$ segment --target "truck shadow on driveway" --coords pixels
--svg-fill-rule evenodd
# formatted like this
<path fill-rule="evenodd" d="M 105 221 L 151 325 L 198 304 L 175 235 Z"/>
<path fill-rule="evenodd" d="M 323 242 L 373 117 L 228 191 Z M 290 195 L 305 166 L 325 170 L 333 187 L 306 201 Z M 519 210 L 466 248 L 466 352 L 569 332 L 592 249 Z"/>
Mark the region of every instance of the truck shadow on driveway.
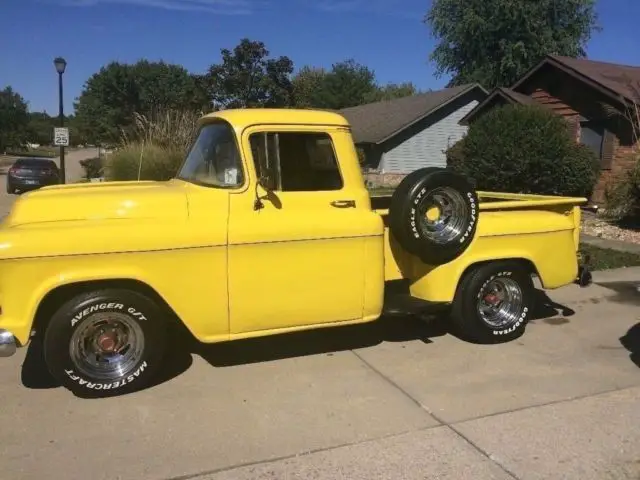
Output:
<path fill-rule="evenodd" d="M 458 337 L 450 328 L 449 319 L 446 313 L 435 313 L 428 315 L 404 315 L 384 316 L 374 322 L 350 326 L 326 328 L 244 340 L 213 345 L 205 345 L 192 341 L 190 351 L 198 355 L 214 367 L 225 367 L 243 365 L 311 355 L 328 354 L 373 347 L 388 342 L 399 342 L 419 341 L 426 345 L 433 343 L 433 339 L 450 334 Z M 536 290 L 535 311 L 530 321 L 543 321 L 552 325 L 567 323 L 566 317 L 574 315 L 576 311 L 552 301 L 542 290 Z"/>
<path fill-rule="evenodd" d="M 147 388 L 151 388 L 179 376 L 191 366 L 193 354 L 198 355 L 214 367 L 228 367 L 322 354 L 330 355 L 340 352 L 372 347 L 387 342 L 400 342 L 419 341 L 426 345 L 433 343 L 433 339 L 452 334 L 446 312 L 429 315 L 404 315 L 384 316 L 374 322 L 349 326 L 325 328 L 208 345 L 197 342 L 183 327 L 177 327 L 170 335 L 169 352 L 159 375 Z M 33 389 L 48 389 L 60 387 L 50 375 L 44 363 L 41 343 L 36 336 L 29 347 L 22 368 L 22 382 L 25 387 Z M 531 322 L 542 321 L 551 325 L 559 325 L 569 322 L 566 318 L 575 314 L 572 309 L 554 302 L 541 290 L 536 292 L 535 309 Z"/>

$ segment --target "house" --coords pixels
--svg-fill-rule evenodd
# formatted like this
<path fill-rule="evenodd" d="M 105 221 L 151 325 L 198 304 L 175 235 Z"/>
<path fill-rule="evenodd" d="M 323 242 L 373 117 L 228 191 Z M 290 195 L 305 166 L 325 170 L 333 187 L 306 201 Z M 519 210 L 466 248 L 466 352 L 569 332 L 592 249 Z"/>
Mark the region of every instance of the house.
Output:
<path fill-rule="evenodd" d="M 343 109 L 338 111 L 351 123 L 355 144 L 364 154 L 363 170 L 366 178 L 370 183 L 382 186 L 395 185 L 407 174 L 419 168 L 430 166 L 446 166 L 445 150 L 459 140 L 466 134 L 468 127 L 458 123 L 463 117 L 487 97 L 488 92 L 478 84 L 471 84 Z"/>
<path fill-rule="evenodd" d="M 591 199 L 595 204 L 604 201 L 605 186 L 614 178 L 634 165 L 634 140 L 632 124 L 629 119 L 630 107 L 640 102 L 640 67 L 614 64 L 591 60 L 549 55 L 520 79 L 510 88 L 497 88 L 483 101 L 461 119 L 461 124 L 467 126 L 496 106 L 507 104 L 542 105 L 565 117 L 571 126 L 576 140 L 592 148 L 600 160 L 602 172 Z"/>

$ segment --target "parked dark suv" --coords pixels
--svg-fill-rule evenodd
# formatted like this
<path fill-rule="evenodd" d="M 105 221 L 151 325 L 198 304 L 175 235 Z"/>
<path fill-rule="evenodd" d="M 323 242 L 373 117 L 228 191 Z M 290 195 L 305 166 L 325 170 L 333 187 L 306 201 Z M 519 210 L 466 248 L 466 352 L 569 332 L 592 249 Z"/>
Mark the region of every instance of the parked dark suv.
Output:
<path fill-rule="evenodd" d="M 54 160 L 37 158 L 21 158 L 16 160 L 7 173 L 6 184 L 7 193 L 12 194 L 18 191 L 24 191 L 36 189 L 48 185 L 58 184 L 60 180 L 58 167 Z"/>

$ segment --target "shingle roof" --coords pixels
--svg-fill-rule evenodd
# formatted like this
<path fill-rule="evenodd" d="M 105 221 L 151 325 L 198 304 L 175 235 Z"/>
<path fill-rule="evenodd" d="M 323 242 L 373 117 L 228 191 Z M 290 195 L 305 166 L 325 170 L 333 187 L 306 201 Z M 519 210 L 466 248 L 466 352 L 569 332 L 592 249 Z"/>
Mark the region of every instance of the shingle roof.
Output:
<path fill-rule="evenodd" d="M 515 89 L 525 81 L 545 63 L 550 63 L 559 66 L 567 71 L 592 82 L 609 91 L 614 95 L 620 95 L 630 101 L 640 102 L 640 91 L 632 86 L 635 82 L 636 87 L 640 87 L 640 66 L 633 66 L 617 64 L 580 58 L 580 59 L 562 56 L 549 55 L 545 60 L 516 83 L 511 89 Z"/>
<path fill-rule="evenodd" d="M 339 113 L 345 117 L 351 125 L 354 138 L 357 143 L 381 143 L 418 121 L 433 113 L 441 107 L 463 94 L 475 88 L 480 88 L 483 92 L 487 93 L 479 84 L 469 84 L 437 91 L 428 92 L 412 96 L 372 103 L 340 110 Z"/>
<path fill-rule="evenodd" d="M 536 104 L 535 100 L 529 96 L 504 87 L 500 87 L 495 90 L 501 93 L 506 97 L 516 103 L 524 105 L 529 105 Z"/>
<path fill-rule="evenodd" d="M 462 125 L 468 125 L 470 121 L 476 117 L 481 112 L 492 106 L 497 99 L 503 99 L 511 103 L 526 105 L 539 105 L 534 99 L 529 96 L 504 87 L 498 87 L 491 92 L 488 97 L 481 102 L 464 116 L 459 122 Z"/>

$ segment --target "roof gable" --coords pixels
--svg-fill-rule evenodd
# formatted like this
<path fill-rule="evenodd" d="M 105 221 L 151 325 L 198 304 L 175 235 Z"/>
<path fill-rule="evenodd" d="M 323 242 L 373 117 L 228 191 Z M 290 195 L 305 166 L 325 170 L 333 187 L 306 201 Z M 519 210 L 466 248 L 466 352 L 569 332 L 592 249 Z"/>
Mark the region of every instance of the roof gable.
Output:
<path fill-rule="evenodd" d="M 640 66 L 631 66 L 591 60 L 553 55 L 549 55 L 511 87 L 512 90 L 518 90 L 537 72 L 544 66 L 550 65 L 563 71 L 577 79 L 592 86 L 618 101 L 640 102 L 640 90 L 634 88 L 633 84 L 640 88 Z"/>
<path fill-rule="evenodd" d="M 467 125 L 477 117 L 481 113 L 491 108 L 498 102 L 503 101 L 509 104 L 532 105 L 539 105 L 536 101 L 527 95 L 502 87 L 498 87 L 493 90 L 486 99 L 480 103 L 463 117 L 459 122 L 462 125 Z"/>
<path fill-rule="evenodd" d="M 412 125 L 430 115 L 460 96 L 475 89 L 480 89 L 485 95 L 489 93 L 477 84 L 470 84 L 391 100 L 387 100 L 343 109 L 339 111 L 351 124 L 353 136 L 357 143 L 381 143 L 396 135 Z"/>

